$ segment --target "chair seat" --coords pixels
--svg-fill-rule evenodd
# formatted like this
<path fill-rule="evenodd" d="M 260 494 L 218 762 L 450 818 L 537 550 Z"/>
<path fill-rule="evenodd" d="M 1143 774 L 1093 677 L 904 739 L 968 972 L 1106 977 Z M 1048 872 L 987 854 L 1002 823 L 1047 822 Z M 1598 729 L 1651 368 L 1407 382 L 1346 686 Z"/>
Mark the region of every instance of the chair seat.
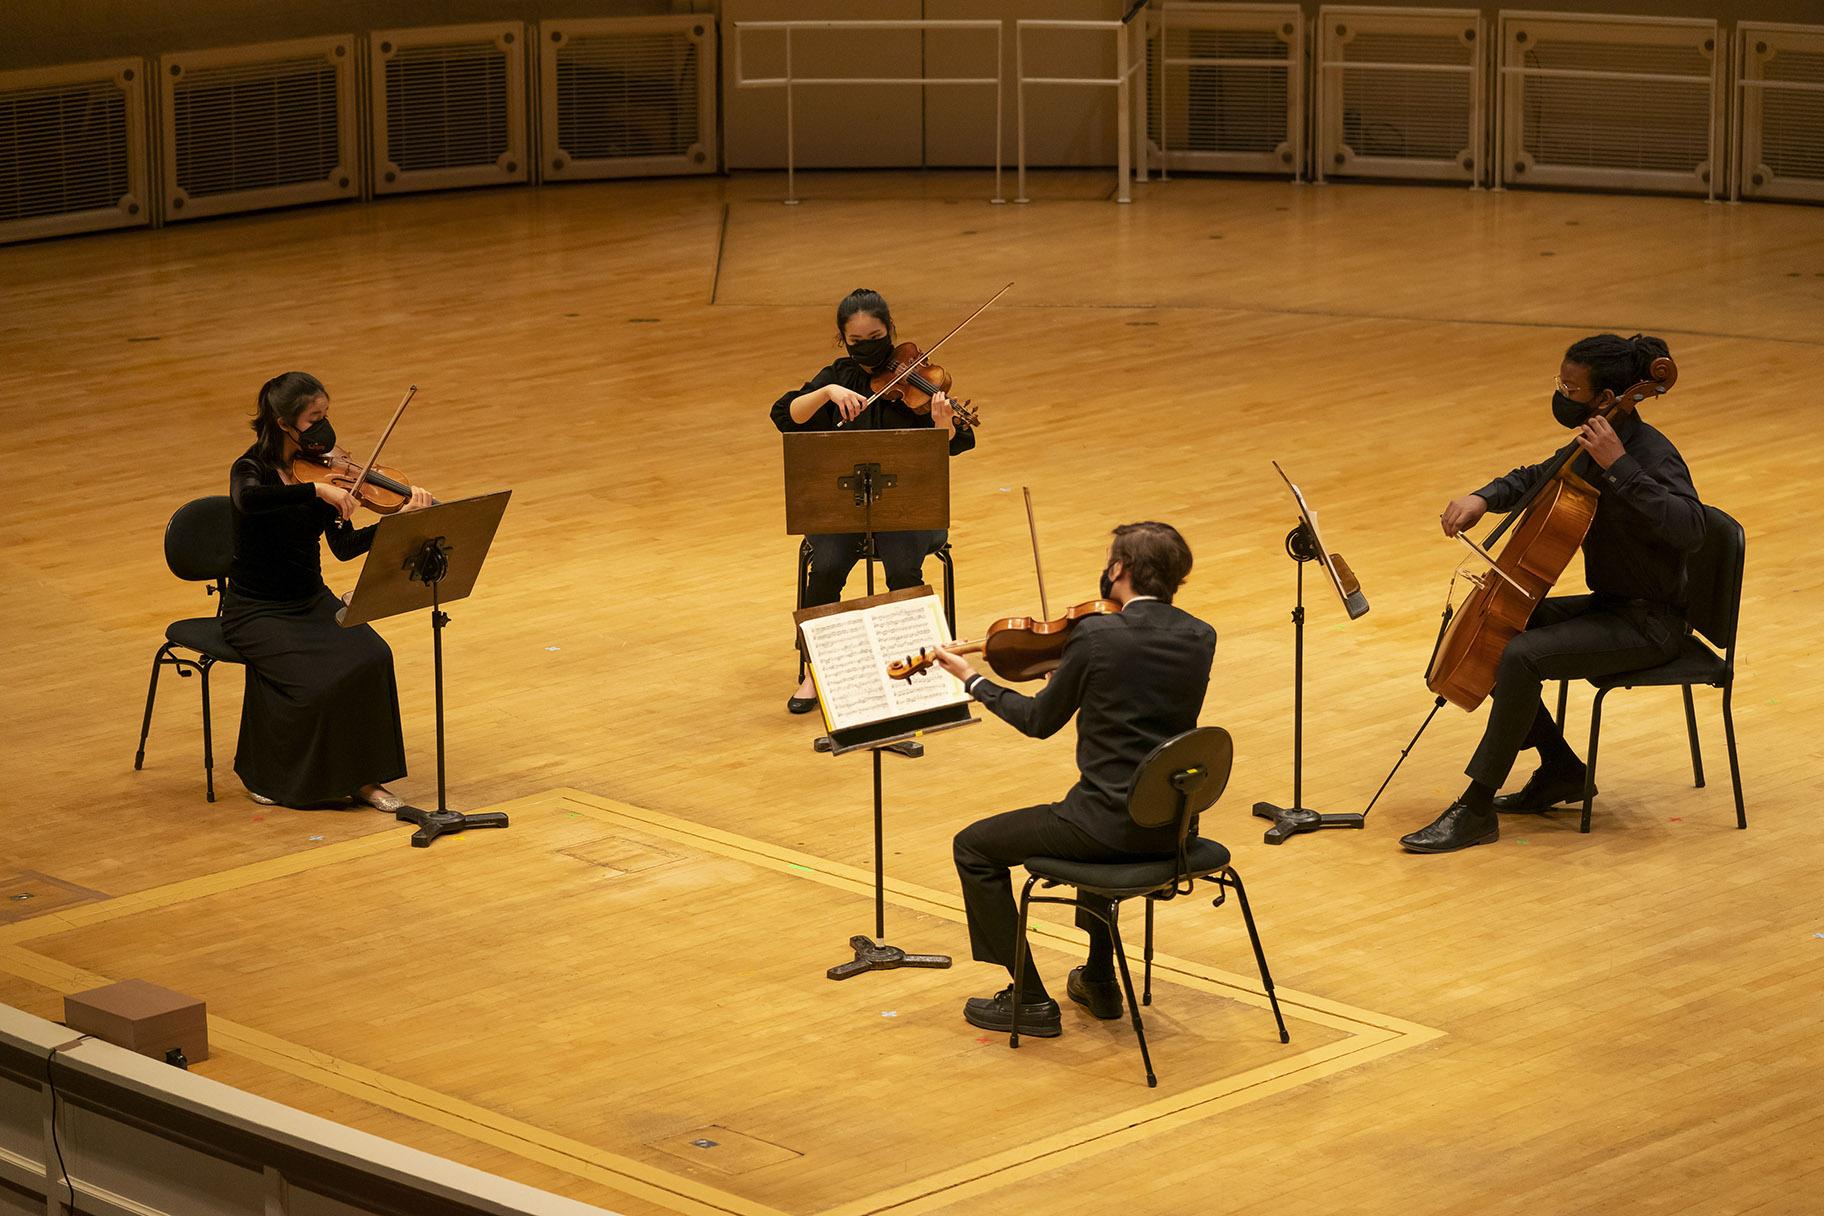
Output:
<path fill-rule="evenodd" d="M 224 662 L 243 663 L 244 659 L 225 639 L 221 622 L 218 617 L 184 619 L 173 622 L 166 629 L 167 641 Z"/>
<path fill-rule="evenodd" d="M 1175 855 L 1113 862 L 1088 862 L 1046 857 L 1030 857 L 1024 864 L 1028 872 L 1041 878 L 1073 886 L 1081 890 L 1116 898 L 1140 895 L 1172 884 L 1177 876 L 1177 860 Z M 1222 844 L 1202 838 L 1195 838 L 1188 842 L 1187 865 L 1190 876 L 1200 876 L 1225 868 L 1230 862 L 1230 851 Z"/>
<path fill-rule="evenodd" d="M 1724 660 L 1701 642 L 1688 634 L 1684 639 L 1679 653 L 1666 662 L 1651 668 L 1590 678 L 1588 682 L 1595 688 L 1604 689 L 1702 684 L 1720 685 L 1726 680 L 1727 670 Z"/>

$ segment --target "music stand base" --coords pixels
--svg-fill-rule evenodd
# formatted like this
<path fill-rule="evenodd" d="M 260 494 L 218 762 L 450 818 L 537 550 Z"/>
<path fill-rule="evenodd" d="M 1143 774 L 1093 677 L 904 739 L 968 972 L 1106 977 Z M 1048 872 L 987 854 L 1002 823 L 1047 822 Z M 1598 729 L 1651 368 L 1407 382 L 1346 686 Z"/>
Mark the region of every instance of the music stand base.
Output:
<path fill-rule="evenodd" d="M 406 805 L 396 812 L 396 820 L 418 824 L 418 830 L 411 837 L 411 846 L 418 848 L 427 847 L 439 837 L 474 828 L 504 828 L 510 825 L 508 816 L 501 812 L 464 813 L 452 811 L 430 811 Z"/>
<path fill-rule="evenodd" d="M 1267 802 L 1256 802 L 1252 812 L 1253 816 L 1274 820 L 1274 826 L 1265 833 L 1264 840 L 1266 844 L 1278 845 L 1295 835 L 1330 828 L 1365 828 L 1365 819 L 1361 813 L 1323 813 L 1300 807 L 1286 808 Z"/>
<path fill-rule="evenodd" d="M 826 973 L 828 979 L 843 980 L 865 972 L 897 969 L 903 967 L 946 969 L 952 966 L 952 957 L 944 955 L 909 954 L 897 947 L 877 942 L 867 936 L 855 935 L 848 941 L 855 954 L 854 960 L 829 968 Z"/>

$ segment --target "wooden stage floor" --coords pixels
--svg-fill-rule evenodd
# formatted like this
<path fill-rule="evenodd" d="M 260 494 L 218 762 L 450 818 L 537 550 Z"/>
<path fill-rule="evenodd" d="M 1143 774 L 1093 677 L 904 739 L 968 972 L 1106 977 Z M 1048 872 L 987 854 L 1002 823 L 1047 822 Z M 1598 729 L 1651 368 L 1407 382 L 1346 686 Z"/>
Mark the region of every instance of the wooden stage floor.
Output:
<path fill-rule="evenodd" d="M 197 1071 L 307 1110 L 630 1214 L 1177 1210 L 1392 1213 L 1814 1213 L 1823 1183 L 1819 779 L 1824 702 L 1808 517 L 1824 452 L 1824 210 L 1640 198 L 1174 179 L 1112 206 L 1103 175 L 1042 175 L 1031 207 L 991 207 L 980 174 L 805 176 L 796 209 L 768 176 L 426 196 L 0 249 L 0 520 L 7 838 L 0 850 L 0 1000 L 55 1018 L 63 992 L 135 975 L 207 998 L 217 1053 Z M 811 723 L 787 716 L 793 539 L 784 534 L 770 402 L 828 360 L 834 301 L 855 285 L 885 292 L 904 336 L 929 342 L 1008 279 L 1017 286 L 941 359 L 984 412 L 981 447 L 951 466 L 961 631 L 1037 607 L 1019 488 L 1033 487 L 1053 602 L 1089 597 L 1111 525 L 1145 517 L 1176 522 L 1198 557 L 1180 601 L 1221 633 L 1205 721 L 1235 733 L 1236 774 L 1205 829 L 1234 848 L 1287 1009 L 1293 1042 L 1277 1043 L 1235 908 L 1190 901 L 1161 910 L 1150 1092 L 1126 1027 L 1067 1010 L 1065 1036 L 1009 1050 L 961 1023 L 958 1006 L 1002 981 L 968 956 L 948 839 L 973 817 L 1057 797 L 1071 782 L 1072 732 L 1035 744 L 993 721 L 887 765 L 889 937 L 908 948 L 957 954 L 956 969 L 823 979 L 871 920 L 868 763 L 813 754 Z M 1735 832 L 1716 693 L 1698 694 L 1709 786 L 1693 789 L 1678 696 L 1644 689 L 1609 698 L 1594 833 L 1566 814 L 1508 823 L 1498 845 L 1432 859 L 1396 847 L 1459 789 L 1480 717 L 1442 713 L 1362 831 L 1263 846 L 1249 803 L 1290 797 L 1292 591 L 1277 457 L 1313 497 L 1374 606 L 1358 623 L 1309 594 L 1306 798 L 1322 810 L 1360 809 L 1430 706 L 1420 678 L 1456 553 L 1435 531 L 1442 503 L 1563 442 L 1546 409 L 1563 347 L 1601 328 L 1665 336 L 1682 377 L 1648 415 L 1681 446 L 1703 496 L 1741 519 L 1749 538 L 1736 709 L 1750 830 Z M 165 624 L 213 604 L 164 569 L 160 530 L 183 500 L 222 491 L 260 381 L 296 366 L 329 384 L 338 432 L 361 444 L 411 381 L 421 390 L 387 457 L 442 497 L 514 489 L 491 565 L 447 632 L 452 802 L 511 811 L 514 827 L 416 849 L 380 814 L 258 808 L 231 774 L 240 678 L 214 677 L 218 802 L 203 801 L 196 682 L 165 678 L 143 772 L 130 768 L 149 662 Z M 435 800 L 428 624 L 384 622 L 396 656 L 412 773 L 400 792 Z M 1080 939 L 1048 917 L 1035 948 L 1060 983 Z M 1570 735 L 1582 751 L 1589 698 L 1576 691 Z M 338 590 L 356 571 L 325 559 Z"/>

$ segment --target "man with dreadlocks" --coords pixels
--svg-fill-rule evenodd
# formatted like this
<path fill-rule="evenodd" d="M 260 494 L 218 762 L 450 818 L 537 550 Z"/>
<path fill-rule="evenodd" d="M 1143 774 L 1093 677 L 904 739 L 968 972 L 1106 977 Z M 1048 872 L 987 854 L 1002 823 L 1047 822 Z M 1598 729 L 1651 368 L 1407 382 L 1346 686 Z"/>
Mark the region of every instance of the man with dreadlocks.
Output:
<path fill-rule="evenodd" d="M 1685 632 L 1686 558 L 1704 539 L 1704 515 L 1687 467 L 1671 441 L 1631 410 L 1613 424 L 1596 413 L 1633 385 L 1648 378 L 1651 362 L 1670 353 L 1660 338 L 1601 334 L 1575 342 L 1565 353 L 1552 399 L 1552 414 L 1561 425 L 1575 430 L 1580 451 L 1570 467 L 1599 491 L 1596 513 L 1583 545 L 1588 594 L 1547 598 L 1535 610 L 1527 628 L 1502 652 L 1483 738 L 1466 768 L 1470 786 L 1430 824 L 1400 840 L 1413 853 L 1444 853 L 1499 839 L 1498 812 L 1539 813 L 1583 795 L 1585 770 L 1540 697 L 1543 680 L 1599 676 L 1650 667 L 1674 656 Z M 1440 518 L 1447 537 L 1473 526 L 1488 510 L 1508 511 L 1547 475 L 1548 464 L 1520 468 L 1447 505 Z M 1496 796 L 1522 748 L 1537 749 L 1541 764 L 1517 793 Z"/>

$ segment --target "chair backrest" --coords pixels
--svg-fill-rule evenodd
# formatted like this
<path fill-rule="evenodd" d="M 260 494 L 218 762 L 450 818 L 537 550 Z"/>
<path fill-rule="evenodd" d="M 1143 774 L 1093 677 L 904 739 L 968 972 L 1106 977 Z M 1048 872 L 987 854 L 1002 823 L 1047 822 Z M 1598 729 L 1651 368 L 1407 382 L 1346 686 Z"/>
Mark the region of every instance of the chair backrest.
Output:
<path fill-rule="evenodd" d="M 233 554 L 233 510 L 230 498 L 224 494 L 194 499 L 178 509 L 168 523 L 165 535 L 165 554 L 168 566 L 175 576 L 188 581 L 209 581 L 226 578 Z"/>
<path fill-rule="evenodd" d="M 1162 742 L 1137 766 L 1128 799 L 1129 817 L 1142 828 L 1158 828 L 1176 823 L 1178 849 L 1182 853 L 1191 822 L 1222 796 L 1232 771 L 1233 740 L 1224 728 L 1198 727 Z"/>
<path fill-rule="evenodd" d="M 1713 506 L 1705 505 L 1705 537 L 1699 549 L 1687 559 L 1688 595 L 1687 622 L 1717 647 L 1726 651 L 1733 649 L 1737 631 L 1745 557 L 1745 535 L 1741 525 L 1726 513 Z"/>

